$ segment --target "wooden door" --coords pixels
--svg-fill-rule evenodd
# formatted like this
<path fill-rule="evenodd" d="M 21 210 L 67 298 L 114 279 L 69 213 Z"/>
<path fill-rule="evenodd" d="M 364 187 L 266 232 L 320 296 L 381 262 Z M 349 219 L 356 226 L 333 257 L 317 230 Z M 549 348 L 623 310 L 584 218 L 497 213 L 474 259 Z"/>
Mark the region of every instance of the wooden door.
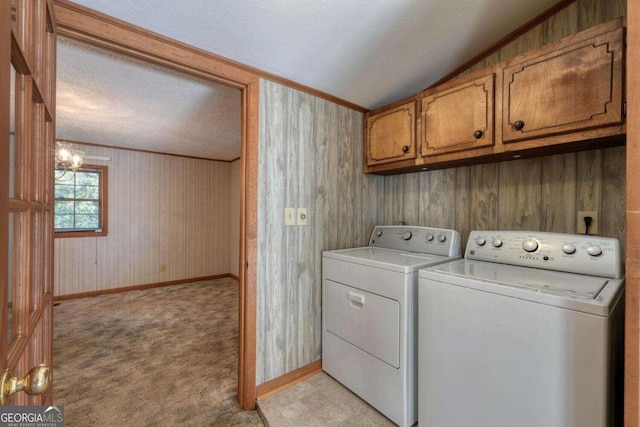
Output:
<path fill-rule="evenodd" d="M 590 36 L 595 28 L 525 55 L 507 64 L 503 71 L 503 142 L 507 143 L 599 127 L 623 122 L 623 61 L 624 45 L 622 28 L 603 34 Z M 585 40 L 575 40 L 583 36 Z"/>
<path fill-rule="evenodd" d="M 481 76 L 474 75 L 468 78 L 463 78 L 444 85 L 429 92 L 421 100 L 422 117 L 421 134 L 422 139 L 421 150 L 422 156 L 431 156 L 446 153 L 471 150 L 494 145 L 494 74 L 492 70 L 489 74 L 481 71 Z"/>
<path fill-rule="evenodd" d="M 55 19 L 51 0 L 9 0 L 0 2 L 0 26 L 2 34 L 0 49 L 2 69 L 0 73 L 0 171 L 2 175 L 0 190 L 0 328 L 3 335 L 0 346 L 0 376 L 10 375 L 22 378 L 33 367 L 52 364 L 53 290 L 52 240 L 53 234 L 52 209 L 55 82 Z M 52 403 L 51 380 L 42 394 L 30 396 L 23 392 L 18 392 L 7 398 L 6 404 L 15 405 L 43 405 Z"/>
<path fill-rule="evenodd" d="M 366 119 L 365 139 L 367 158 L 367 165 L 371 166 L 416 158 L 415 139 L 415 102 L 411 102 L 388 110 L 368 115 Z"/>

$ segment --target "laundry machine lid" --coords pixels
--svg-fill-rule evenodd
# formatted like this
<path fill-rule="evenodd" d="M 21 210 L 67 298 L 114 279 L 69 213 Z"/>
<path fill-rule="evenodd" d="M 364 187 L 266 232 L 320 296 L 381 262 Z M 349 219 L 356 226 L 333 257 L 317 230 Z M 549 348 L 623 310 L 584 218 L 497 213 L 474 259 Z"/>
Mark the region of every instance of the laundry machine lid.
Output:
<path fill-rule="evenodd" d="M 384 248 L 368 247 L 362 247 L 348 249 L 329 251 L 324 251 L 323 256 L 352 263 L 399 272 L 405 274 L 413 272 L 425 267 L 433 265 L 454 259 L 455 258 L 438 255 L 410 252 Z"/>
<path fill-rule="evenodd" d="M 491 262 L 463 259 L 420 270 L 419 279 L 426 279 L 527 300 L 540 303 L 571 309 L 601 316 L 608 315 L 624 286 L 624 279 L 613 279 L 525 267 L 508 265 Z"/>
<path fill-rule="evenodd" d="M 586 276 L 546 270 L 484 262 L 472 261 L 467 260 L 463 263 L 452 263 L 435 269 L 450 274 L 474 278 L 479 280 L 495 282 L 503 285 L 521 287 L 537 292 L 549 293 L 585 299 L 595 299 L 607 283 L 609 279 L 598 277 Z"/>

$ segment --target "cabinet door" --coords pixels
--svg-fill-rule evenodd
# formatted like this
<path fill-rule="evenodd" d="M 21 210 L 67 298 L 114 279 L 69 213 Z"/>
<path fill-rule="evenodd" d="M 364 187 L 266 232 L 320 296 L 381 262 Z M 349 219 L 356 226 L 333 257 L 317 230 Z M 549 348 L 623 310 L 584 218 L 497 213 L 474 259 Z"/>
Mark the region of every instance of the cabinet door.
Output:
<path fill-rule="evenodd" d="M 623 30 L 619 29 L 577 43 L 554 50 L 506 67 L 503 71 L 503 142 L 508 143 L 522 140 L 554 135 L 619 123 L 623 122 L 622 102 Z"/>
<path fill-rule="evenodd" d="M 415 149 L 415 102 L 411 102 L 401 106 L 388 110 L 373 114 L 368 117 L 366 122 L 367 140 L 367 165 L 373 165 L 382 164 L 397 161 L 412 159 L 416 158 Z"/>
<path fill-rule="evenodd" d="M 422 110 L 422 141 L 421 152 L 423 156 L 429 156 L 490 146 L 494 145 L 494 73 L 492 73 L 435 93 L 426 96 L 421 100 Z"/>

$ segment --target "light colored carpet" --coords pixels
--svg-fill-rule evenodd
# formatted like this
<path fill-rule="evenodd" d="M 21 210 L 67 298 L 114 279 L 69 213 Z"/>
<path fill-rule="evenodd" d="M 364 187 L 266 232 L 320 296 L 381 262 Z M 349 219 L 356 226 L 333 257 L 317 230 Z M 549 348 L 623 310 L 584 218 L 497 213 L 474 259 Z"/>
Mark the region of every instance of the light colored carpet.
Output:
<path fill-rule="evenodd" d="M 66 301 L 55 307 L 54 336 L 54 403 L 64 405 L 66 426 L 263 426 L 257 411 L 241 411 L 237 403 L 238 284 L 230 279 L 210 281 Z"/>

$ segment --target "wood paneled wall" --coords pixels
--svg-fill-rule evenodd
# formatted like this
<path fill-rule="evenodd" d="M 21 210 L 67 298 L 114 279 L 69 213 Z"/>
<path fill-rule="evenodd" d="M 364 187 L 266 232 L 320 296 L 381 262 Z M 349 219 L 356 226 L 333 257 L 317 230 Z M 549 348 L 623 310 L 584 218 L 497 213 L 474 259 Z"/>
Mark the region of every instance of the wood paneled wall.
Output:
<path fill-rule="evenodd" d="M 577 232 L 577 211 L 598 211 L 600 216 L 600 235 L 619 238 L 624 246 L 625 239 L 625 147 L 619 147 L 561 155 L 392 176 L 385 177 L 385 223 L 390 224 L 403 220 L 410 224 L 451 228 L 460 231 L 465 244 L 470 231 L 476 229 L 499 229 L 536 230 L 569 233 Z M 481 69 L 574 33 L 625 14 L 626 1 L 622 0 L 579 0 L 532 29 L 497 52 L 461 74 Z"/>
<path fill-rule="evenodd" d="M 612 148 L 530 159 L 390 176 L 385 178 L 385 223 L 392 224 L 402 221 L 415 225 L 451 228 L 459 231 L 465 244 L 470 231 L 478 229 L 533 230 L 568 233 L 576 233 L 577 211 L 598 211 L 600 216 L 600 235 L 619 238 L 624 246 L 625 237 L 625 147 Z"/>
<path fill-rule="evenodd" d="M 257 385 L 321 359 L 321 251 L 365 245 L 373 226 L 382 221 L 382 201 L 383 177 L 363 175 L 362 148 L 363 114 L 299 91 L 265 80 L 260 80 L 260 95 L 259 175 L 257 321 L 257 359 L 256 367 Z M 284 211 L 286 207 L 307 207 L 308 226 L 284 226 Z"/>
<path fill-rule="evenodd" d="M 55 295 L 65 295 L 230 273 L 231 250 L 238 252 L 239 231 L 234 237 L 231 216 L 231 193 L 239 200 L 239 184 L 232 184 L 230 163 L 195 159 L 109 148 L 77 145 L 88 154 L 111 157 L 110 162 L 92 160 L 88 162 L 107 165 L 109 174 L 108 235 L 104 237 L 72 238 L 55 238 Z M 166 264 L 166 271 L 160 272 L 160 264 Z"/>

